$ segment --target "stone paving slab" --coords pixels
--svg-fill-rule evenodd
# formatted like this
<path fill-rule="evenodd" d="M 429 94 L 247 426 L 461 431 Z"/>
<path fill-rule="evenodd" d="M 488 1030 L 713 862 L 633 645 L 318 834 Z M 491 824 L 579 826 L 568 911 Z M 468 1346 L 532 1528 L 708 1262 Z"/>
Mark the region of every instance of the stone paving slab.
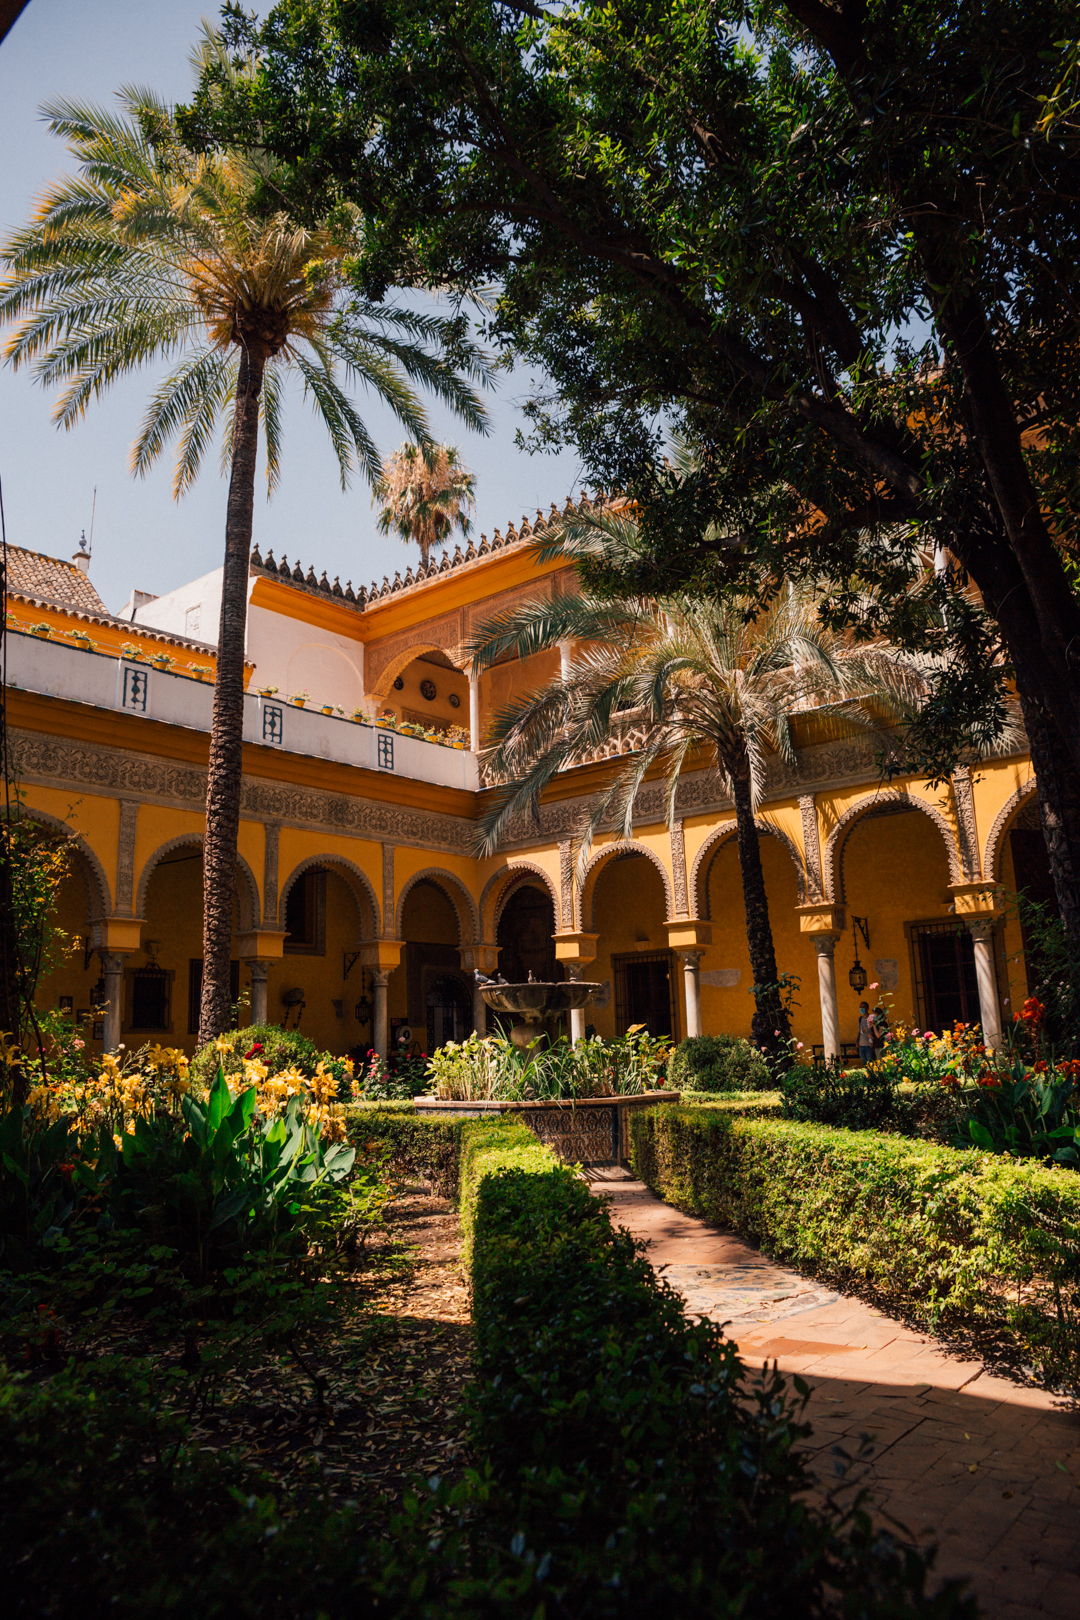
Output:
<path fill-rule="evenodd" d="M 988 1620 L 1080 1620 L 1080 1412 L 1047 1391 L 1012 1383 L 867 1304 L 771 1262 L 740 1239 L 665 1205 L 622 1169 L 593 1169 L 588 1177 L 594 1192 L 610 1201 L 613 1220 L 646 1242 L 648 1258 L 685 1298 L 688 1310 L 726 1324 L 751 1370 L 775 1361 L 783 1372 L 800 1374 L 812 1388 L 806 1414 L 814 1429 L 807 1445 L 817 1483 L 814 1498 L 866 1489 L 883 1521 L 902 1525 L 920 1545 L 938 1544 L 937 1574 L 968 1579 Z"/>

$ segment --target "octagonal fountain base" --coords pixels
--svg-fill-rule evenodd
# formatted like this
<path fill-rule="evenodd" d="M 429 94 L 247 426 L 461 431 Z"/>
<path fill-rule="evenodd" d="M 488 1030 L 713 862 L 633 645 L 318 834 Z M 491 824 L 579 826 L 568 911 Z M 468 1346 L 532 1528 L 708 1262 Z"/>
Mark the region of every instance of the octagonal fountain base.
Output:
<path fill-rule="evenodd" d="M 679 1102 L 681 1093 L 660 1090 L 636 1095 L 544 1102 L 461 1101 L 419 1097 L 414 1100 L 417 1112 L 447 1118 L 482 1118 L 501 1113 L 515 1114 L 546 1145 L 567 1163 L 596 1164 L 629 1161 L 629 1114 L 636 1109 Z"/>

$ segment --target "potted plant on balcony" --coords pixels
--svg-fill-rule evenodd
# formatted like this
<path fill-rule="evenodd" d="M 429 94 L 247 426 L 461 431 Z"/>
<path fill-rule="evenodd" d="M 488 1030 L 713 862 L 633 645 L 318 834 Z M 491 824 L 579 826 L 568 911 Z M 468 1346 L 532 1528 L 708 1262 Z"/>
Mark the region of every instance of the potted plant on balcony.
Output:
<path fill-rule="evenodd" d="M 186 668 L 191 678 L 201 682 L 205 681 L 212 676 L 213 672 L 212 668 L 208 666 L 202 665 L 189 661 L 186 666 Z"/>
<path fill-rule="evenodd" d="M 397 730 L 398 728 L 396 716 L 390 711 L 376 717 L 375 724 L 379 727 L 388 729 Z"/>
<path fill-rule="evenodd" d="M 150 656 L 150 661 L 156 669 L 166 672 L 176 665 L 176 659 L 167 653 L 159 651 L 154 651 Z"/>
<path fill-rule="evenodd" d="M 293 705 L 303 709 L 311 694 L 305 690 L 290 695 L 289 700 Z"/>
<path fill-rule="evenodd" d="M 45 621 L 29 625 L 29 633 L 44 639 L 50 639 L 54 628 L 51 624 Z"/>
<path fill-rule="evenodd" d="M 370 724 L 370 720 L 365 710 L 361 708 L 357 708 L 352 711 L 350 718 L 354 722 L 360 724 Z"/>
<path fill-rule="evenodd" d="M 86 632 L 77 630 L 70 633 L 74 646 L 80 650 L 91 651 L 96 650 L 96 644 Z"/>
<path fill-rule="evenodd" d="M 143 661 L 144 656 L 143 649 L 135 643 L 129 642 L 124 642 L 121 647 L 121 654 L 122 658 L 134 661 Z"/>
<path fill-rule="evenodd" d="M 258 688 L 258 695 L 264 698 L 271 698 L 278 694 L 280 688 L 275 685 L 269 685 Z"/>
<path fill-rule="evenodd" d="M 320 706 L 320 711 L 323 715 L 334 716 L 332 715 L 344 716 L 344 710 L 339 706 L 334 705 L 330 703 L 325 703 Z"/>
<path fill-rule="evenodd" d="M 450 746 L 463 751 L 468 748 L 470 741 L 469 733 L 461 726 L 450 726 L 445 734 L 445 740 Z"/>

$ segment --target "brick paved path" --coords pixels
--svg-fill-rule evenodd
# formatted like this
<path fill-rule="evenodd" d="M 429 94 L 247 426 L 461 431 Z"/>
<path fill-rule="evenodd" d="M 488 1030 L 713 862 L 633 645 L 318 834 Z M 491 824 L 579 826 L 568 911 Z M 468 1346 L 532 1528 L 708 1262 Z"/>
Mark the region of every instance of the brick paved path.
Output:
<path fill-rule="evenodd" d="M 741 1240 L 667 1206 L 622 1170 L 586 1172 L 595 1192 L 611 1200 L 614 1221 L 647 1241 L 651 1263 L 686 1297 L 688 1310 L 727 1324 L 750 1368 L 775 1359 L 783 1372 L 800 1374 L 813 1389 L 808 1409 L 815 1472 L 823 1482 L 870 1490 L 875 1505 L 923 1542 L 938 1542 L 938 1574 L 969 1577 L 987 1620 L 1080 1620 L 1080 1413 L 1046 1391 L 1023 1387 L 949 1353 L 940 1343 L 899 1323 L 873 1307 L 770 1262 Z M 868 1460 L 845 1465 L 833 1449 L 839 1445 L 854 1458 L 867 1434 L 873 1448 Z"/>

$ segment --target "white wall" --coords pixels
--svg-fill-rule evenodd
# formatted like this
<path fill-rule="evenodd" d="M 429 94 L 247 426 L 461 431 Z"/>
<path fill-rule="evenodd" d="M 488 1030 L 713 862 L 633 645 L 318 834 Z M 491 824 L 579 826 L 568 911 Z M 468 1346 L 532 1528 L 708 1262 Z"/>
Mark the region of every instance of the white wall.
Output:
<path fill-rule="evenodd" d="M 255 605 L 248 612 L 247 656 L 257 666 L 251 687 L 277 686 L 284 697 L 306 689 L 313 704 L 331 703 L 341 707 L 347 715 L 363 704 L 363 643 Z"/>
<path fill-rule="evenodd" d="M 218 569 L 158 597 L 136 609 L 133 622 L 173 634 L 186 635 L 216 648 L 219 632 L 223 569 Z M 188 617 L 196 609 L 198 617 L 198 628 L 192 627 Z"/>

